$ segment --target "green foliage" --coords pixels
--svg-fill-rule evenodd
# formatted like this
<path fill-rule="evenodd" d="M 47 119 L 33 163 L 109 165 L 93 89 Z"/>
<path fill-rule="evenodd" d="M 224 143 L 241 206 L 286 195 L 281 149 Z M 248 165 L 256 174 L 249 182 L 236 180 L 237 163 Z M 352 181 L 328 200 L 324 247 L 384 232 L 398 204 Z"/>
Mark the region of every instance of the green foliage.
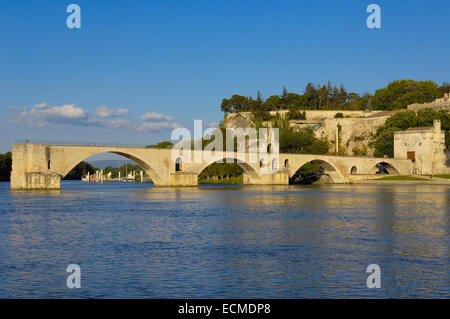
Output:
<path fill-rule="evenodd" d="M 243 175 L 241 175 L 234 177 L 230 177 L 222 179 L 199 179 L 198 183 L 201 184 L 243 184 Z"/>
<path fill-rule="evenodd" d="M 426 179 L 418 177 L 410 176 L 387 176 L 379 178 L 373 180 L 389 180 L 393 181 L 397 180 L 402 181 L 422 181 L 426 180 Z"/>
<path fill-rule="evenodd" d="M 408 104 L 430 102 L 441 96 L 443 94 L 436 83 L 432 81 L 415 81 L 411 79 L 407 80 L 399 80 L 391 82 L 384 88 L 377 90 L 374 95 L 372 101 L 374 109 L 381 110 L 389 110 L 406 108 Z"/>
<path fill-rule="evenodd" d="M 290 179 L 290 184 L 310 184 L 320 179 L 321 174 L 320 171 L 321 171 L 320 167 L 317 163 L 311 162 L 303 165 Z"/>
<path fill-rule="evenodd" d="M 290 120 L 306 120 L 306 113 L 305 111 L 295 110 L 295 109 L 291 111 L 287 114 L 287 119 Z"/>
<path fill-rule="evenodd" d="M 352 151 L 354 156 L 366 156 L 368 154 L 367 149 L 367 148 L 365 145 L 361 150 L 359 147 L 355 146 L 356 147 L 353 147 Z"/>
<path fill-rule="evenodd" d="M 415 112 L 411 110 L 407 110 L 409 111 L 400 112 L 393 115 L 386 120 L 385 124 L 381 126 L 377 129 L 384 128 L 397 128 L 401 130 L 404 130 L 411 127 L 416 127 L 418 122 L 417 120 L 417 116 Z"/>
<path fill-rule="evenodd" d="M 213 163 L 206 168 L 201 172 L 199 176 L 199 180 L 222 180 L 226 179 L 235 178 L 243 174 L 243 170 L 239 165 L 235 163 Z"/>
<path fill-rule="evenodd" d="M 10 175 L 12 167 L 12 152 L 8 152 L 4 154 L 0 154 L 0 181 L 9 181 L 10 179 Z"/>
<path fill-rule="evenodd" d="M 394 151 L 394 132 L 401 129 L 394 127 L 390 127 L 377 131 L 375 136 L 375 140 L 373 144 L 374 148 L 374 157 L 384 157 L 385 155 L 389 157 L 393 157 Z"/>
<path fill-rule="evenodd" d="M 361 95 L 354 92 L 348 92 L 342 84 L 338 87 L 332 85 L 330 81 L 325 85 L 308 83 L 305 88 L 303 94 L 289 92 L 284 87 L 281 95 L 275 95 L 271 96 L 264 101 L 259 90 L 255 101 L 253 98 L 239 95 L 234 95 L 229 99 L 222 99 L 221 109 L 224 113 L 237 112 L 255 112 L 259 111 L 263 112 L 287 109 L 291 111 L 312 109 L 313 110 L 383 110 L 404 109 L 408 104 L 430 102 L 437 98 L 442 97 L 444 93 L 450 93 L 450 83 L 444 82 L 440 87 L 434 81 L 417 81 L 409 79 L 410 80 L 397 80 L 390 83 L 384 88 L 376 90 L 374 96 L 367 92 Z"/>
<path fill-rule="evenodd" d="M 257 111 L 253 113 L 253 119 L 256 124 L 256 122 L 260 123 L 265 121 L 269 121 L 273 119 L 273 117 L 274 116 L 270 115 L 269 111 Z"/>
<path fill-rule="evenodd" d="M 338 113 L 336 113 L 334 117 L 335 118 L 344 118 L 344 114 L 340 112 Z"/>
<path fill-rule="evenodd" d="M 174 144 L 172 142 L 168 141 L 164 141 L 156 144 L 146 146 L 146 148 L 150 148 L 165 149 L 170 149 L 172 148 Z"/>
<path fill-rule="evenodd" d="M 114 178 L 118 178 L 120 172 L 121 177 L 125 178 L 127 174 L 133 171 L 139 172 L 143 169 L 138 165 L 132 164 L 127 164 L 123 165 L 119 168 L 114 168 L 109 166 L 104 169 L 102 173 L 107 174 L 111 172 L 111 177 Z"/>
<path fill-rule="evenodd" d="M 64 180 L 81 180 L 82 176 L 86 176 L 89 171 L 90 174 L 94 174 L 97 169 L 90 164 L 86 162 L 83 161 L 73 168 L 69 173 L 69 174 L 64 177 Z"/>
<path fill-rule="evenodd" d="M 441 92 L 442 96 L 445 93 L 450 93 L 450 83 L 446 82 L 444 82 L 439 88 Z"/>
<path fill-rule="evenodd" d="M 279 134 L 280 152 L 283 153 L 289 153 L 312 154 L 326 154 L 328 151 L 328 143 L 324 140 L 317 139 L 314 135 L 313 130 L 309 128 L 301 129 L 298 131 L 294 131 L 288 128 L 284 128 L 279 130 L 280 136 Z"/>

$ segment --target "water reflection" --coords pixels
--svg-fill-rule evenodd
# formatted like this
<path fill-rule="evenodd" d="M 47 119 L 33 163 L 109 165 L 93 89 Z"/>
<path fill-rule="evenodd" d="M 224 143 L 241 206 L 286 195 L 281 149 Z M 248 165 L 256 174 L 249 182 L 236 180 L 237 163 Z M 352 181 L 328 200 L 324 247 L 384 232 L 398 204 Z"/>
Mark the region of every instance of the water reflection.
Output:
<path fill-rule="evenodd" d="M 318 297 L 448 297 L 448 243 L 450 187 L 434 185 L 381 185 L 273 186 L 205 186 L 189 188 L 156 188 L 139 183 L 84 184 L 76 182 L 64 182 L 62 191 L 40 192 L 9 192 L 7 183 L 0 186 L 0 297 L 198 297 L 272 297 L 283 298 Z M 65 267 L 72 262 L 81 264 L 83 276 L 83 289 L 73 292 L 65 288 Z M 367 264 L 378 263 L 382 269 L 382 290 L 369 290 L 365 285 Z"/>

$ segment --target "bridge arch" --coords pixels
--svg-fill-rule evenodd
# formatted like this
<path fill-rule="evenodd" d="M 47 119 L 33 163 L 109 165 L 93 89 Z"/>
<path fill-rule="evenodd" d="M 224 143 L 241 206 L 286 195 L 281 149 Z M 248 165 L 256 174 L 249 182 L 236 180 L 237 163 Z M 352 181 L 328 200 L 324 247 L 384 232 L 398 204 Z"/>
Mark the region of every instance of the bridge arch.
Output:
<path fill-rule="evenodd" d="M 390 161 L 381 161 L 377 163 L 369 170 L 369 174 L 375 174 L 382 170 L 383 173 L 392 174 L 399 174 L 399 170 L 391 163 L 388 162 Z"/>
<path fill-rule="evenodd" d="M 206 168 L 215 163 L 225 163 L 226 165 L 227 161 L 231 164 L 233 160 L 241 169 L 242 169 L 244 173 L 248 175 L 252 178 L 259 179 L 260 175 L 253 166 L 248 163 L 239 160 L 226 157 L 225 158 L 214 161 L 205 162 L 203 165 L 201 165 L 198 171 L 197 175 L 199 176 Z"/>
<path fill-rule="evenodd" d="M 345 178 L 335 165 L 329 161 L 328 161 L 324 159 L 316 158 L 311 158 L 313 159 L 306 160 L 299 163 L 295 163 L 298 165 L 295 165 L 294 169 L 290 170 L 289 174 L 289 178 L 292 178 L 297 172 L 301 167 L 308 163 L 317 164 L 324 170 L 324 175 L 328 175 L 334 183 L 343 183 L 345 182 Z"/>
<path fill-rule="evenodd" d="M 120 155 L 131 160 L 140 166 L 151 179 L 155 185 L 161 183 L 161 178 L 153 168 L 152 162 L 151 164 L 148 159 L 144 160 L 140 155 L 136 154 L 131 150 L 120 150 L 104 148 L 91 149 L 85 152 L 81 151 L 74 154 L 65 154 L 64 158 L 60 161 L 64 163 L 52 169 L 53 171 L 61 176 L 61 179 L 68 175 L 72 169 L 76 167 L 79 163 L 92 156 L 104 153 L 111 153 L 115 154 Z M 52 162 L 54 167 L 56 163 Z"/>

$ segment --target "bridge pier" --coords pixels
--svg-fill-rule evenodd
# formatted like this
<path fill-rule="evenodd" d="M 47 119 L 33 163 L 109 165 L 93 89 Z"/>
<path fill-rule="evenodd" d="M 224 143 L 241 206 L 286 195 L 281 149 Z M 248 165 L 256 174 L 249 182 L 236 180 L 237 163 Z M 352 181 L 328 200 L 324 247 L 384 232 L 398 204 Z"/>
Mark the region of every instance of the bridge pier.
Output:
<path fill-rule="evenodd" d="M 289 172 L 286 170 L 280 170 L 279 172 L 271 174 L 262 174 L 260 178 L 256 178 L 244 172 L 243 175 L 243 184 L 246 185 L 288 185 L 289 183 Z"/>
<path fill-rule="evenodd" d="M 11 173 L 11 189 L 14 190 L 59 190 L 60 186 L 61 176 L 55 173 L 34 172 L 32 173 L 25 173 L 19 174 Z"/>
<path fill-rule="evenodd" d="M 171 173 L 169 179 L 169 185 L 167 186 L 181 186 L 185 187 L 192 186 L 198 186 L 198 175 L 194 173 L 192 173 L 180 171 L 180 172 Z"/>

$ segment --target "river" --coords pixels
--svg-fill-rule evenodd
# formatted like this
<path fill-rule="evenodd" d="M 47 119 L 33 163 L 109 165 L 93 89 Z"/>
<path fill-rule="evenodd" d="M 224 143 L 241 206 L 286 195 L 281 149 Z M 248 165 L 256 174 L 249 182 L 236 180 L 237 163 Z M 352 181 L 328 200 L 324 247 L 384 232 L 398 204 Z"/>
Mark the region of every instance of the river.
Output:
<path fill-rule="evenodd" d="M 44 191 L 10 192 L 8 183 L 0 183 L 0 298 L 271 298 L 386 298 L 449 297 L 449 253 L 450 187 L 435 185 L 333 185 L 311 186 L 204 186 L 189 188 L 154 188 L 151 184 L 113 182 L 101 184 L 63 181 L 61 191 Z M 81 267 L 81 289 L 68 289 L 66 266 L 73 263 Z M 378 264 L 381 270 L 381 288 L 369 289 L 366 284 L 368 264 Z"/>

